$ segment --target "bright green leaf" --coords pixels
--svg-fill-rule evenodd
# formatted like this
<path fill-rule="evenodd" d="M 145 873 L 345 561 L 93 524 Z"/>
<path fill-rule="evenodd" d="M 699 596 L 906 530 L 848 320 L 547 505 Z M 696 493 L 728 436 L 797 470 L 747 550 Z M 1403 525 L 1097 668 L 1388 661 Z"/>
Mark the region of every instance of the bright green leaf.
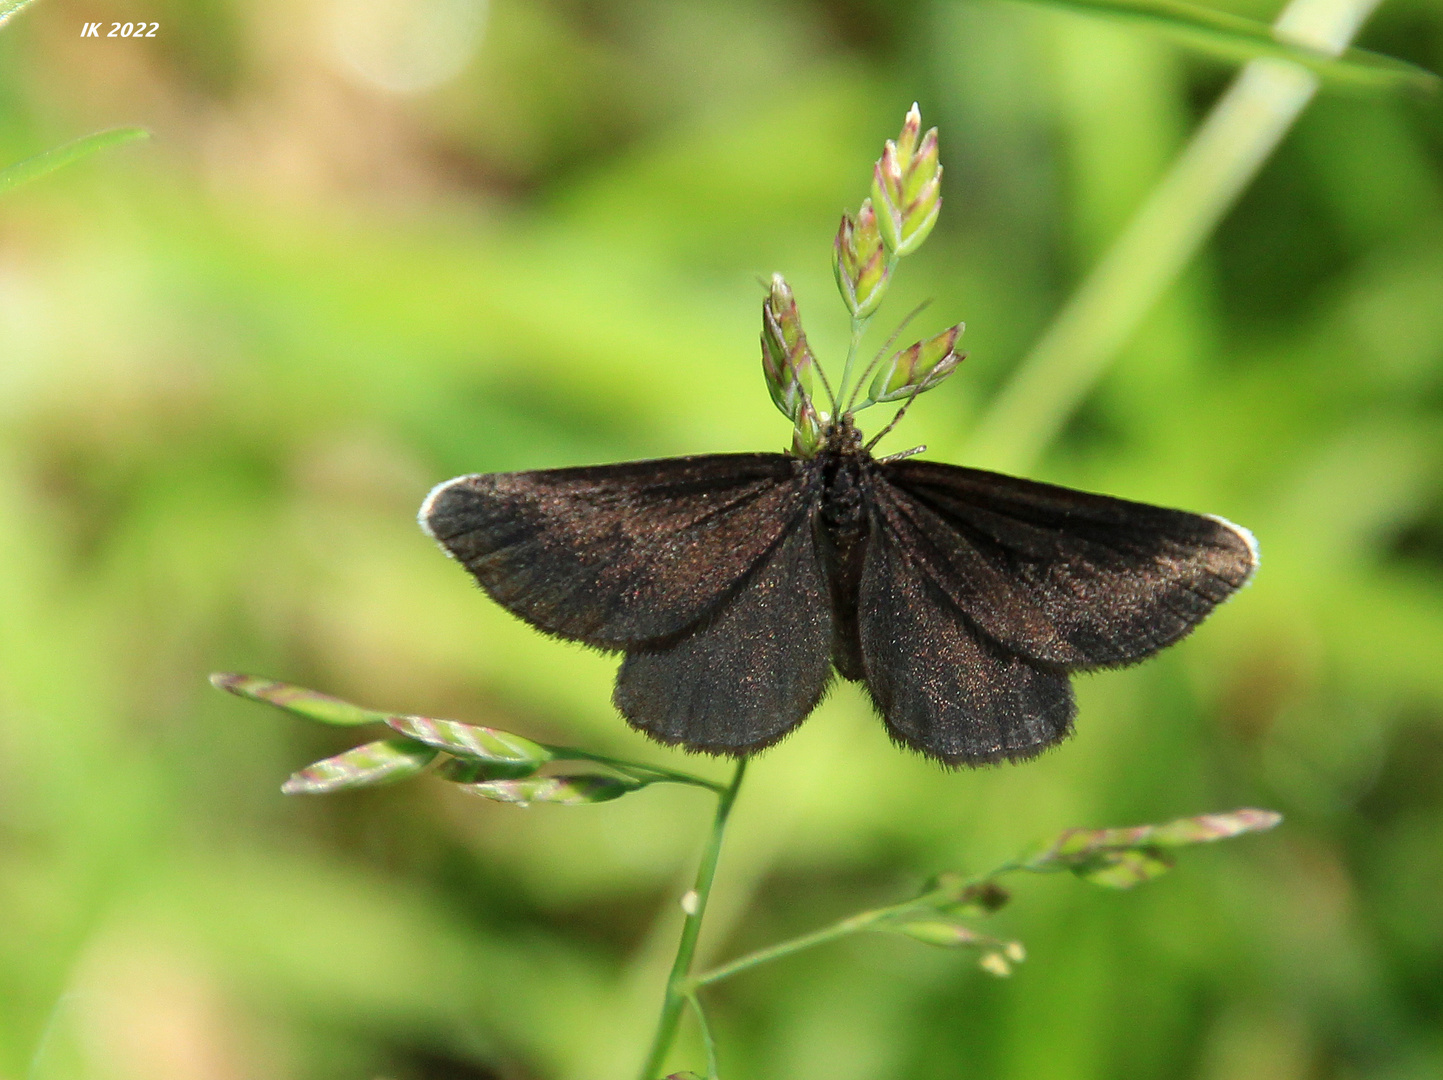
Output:
<path fill-rule="evenodd" d="M 323 794 L 346 789 L 392 783 L 419 773 L 436 757 L 438 751 L 410 740 L 397 738 L 373 742 L 352 749 L 334 757 L 317 762 L 293 774 L 281 788 L 285 794 Z"/>
<path fill-rule="evenodd" d="M 149 132 L 142 128 L 129 127 L 112 129 L 86 136 L 0 169 L 0 193 L 73 163 L 109 147 L 149 137 Z M 6 17 L 0 7 L 0 23 Z"/>
<path fill-rule="evenodd" d="M 1293 61 L 1334 82 L 1369 88 L 1389 89 L 1402 88 L 1436 93 L 1440 80 L 1436 74 L 1402 60 L 1354 48 L 1336 57 L 1278 39 L 1269 25 L 1245 17 L 1176 0 L 1020 0 L 1044 6 L 1058 7 L 1149 26 L 1191 47 L 1226 59 L 1239 60 L 1268 57 Z"/>

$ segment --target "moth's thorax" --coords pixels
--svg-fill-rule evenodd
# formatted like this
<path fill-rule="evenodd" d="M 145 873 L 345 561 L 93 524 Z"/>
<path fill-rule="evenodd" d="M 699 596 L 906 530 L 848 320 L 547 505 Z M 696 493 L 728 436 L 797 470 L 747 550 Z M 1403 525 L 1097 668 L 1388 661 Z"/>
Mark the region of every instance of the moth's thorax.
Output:
<path fill-rule="evenodd" d="M 816 540 L 829 585 L 834 621 L 833 662 L 844 677 L 855 680 L 862 677 L 862 662 L 857 627 L 857 603 L 869 525 L 867 489 L 871 458 L 849 416 L 845 416 L 829 431 L 825 446 L 816 457 L 822 492 L 815 527 Z"/>
<path fill-rule="evenodd" d="M 823 493 L 821 512 L 827 526 L 843 543 L 860 533 L 864 526 L 866 512 L 864 502 L 865 471 L 872 458 L 862 444 L 862 438 L 849 413 L 844 415 L 828 429 L 825 445 L 817 457 L 822 479 Z"/>
<path fill-rule="evenodd" d="M 828 529 L 843 543 L 861 531 L 865 524 L 864 473 L 866 458 L 861 454 L 839 454 L 824 450 L 817 458 L 821 467 L 822 487 L 821 514 Z"/>

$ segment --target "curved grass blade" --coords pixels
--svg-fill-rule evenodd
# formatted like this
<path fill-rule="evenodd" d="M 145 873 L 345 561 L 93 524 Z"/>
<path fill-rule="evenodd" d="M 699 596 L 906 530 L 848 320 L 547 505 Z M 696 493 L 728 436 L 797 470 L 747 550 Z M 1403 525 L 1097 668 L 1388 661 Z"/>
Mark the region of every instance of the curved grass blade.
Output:
<path fill-rule="evenodd" d="M 280 708 L 314 721 L 337 726 L 355 726 L 371 723 L 386 723 L 394 717 L 390 714 L 365 709 L 332 696 L 292 684 L 236 673 L 217 673 L 210 676 L 210 682 L 216 687 L 239 696 Z"/>
<path fill-rule="evenodd" d="M 1016 0 L 1020 2 L 1067 9 L 1149 27 L 1193 48 L 1230 60 L 1247 60 L 1259 57 L 1268 57 L 1296 62 L 1332 83 L 1377 90 L 1406 89 L 1434 94 L 1440 86 L 1439 76 L 1409 62 L 1354 47 L 1337 57 L 1280 39 L 1269 25 L 1241 16 L 1188 3 L 1183 0 Z"/>
<path fill-rule="evenodd" d="M 454 757 L 487 763 L 519 767 L 529 767 L 531 772 L 556 756 L 550 749 L 532 741 L 510 733 L 470 724 L 420 716 L 403 716 L 391 715 L 383 721 L 401 735 L 444 751 Z"/>
<path fill-rule="evenodd" d="M 315 763 L 293 774 L 281 788 L 285 794 L 324 794 L 347 789 L 372 786 L 395 782 L 419 773 L 438 755 L 436 750 L 407 739 L 396 738 L 369 743 Z"/>
<path fill-rule="evenodd" d="M 0 0 L 0 25 L 2 25 L 30 4 L 34 0 Z"/>
<path fill-rule="evenodd" d="M 550 803 L 560 805 L 581 805 L 610 801 L 646 786 L 648 782 L 593 774 L 578 774 L 511 780 L 502 780 L 463 785 L 462 790 L 498 801 L 507 802 L 523 806 L 533 803 Z"/>
<path fill-rule="evenodd" d="M 0 193 L 74 163 L 106 148 L 149 137 L 150 133 L 145 128 L 127 127 L 107 130 L 86 136 L 0 169 Z M 0 8 L 0 23 L 6 16 Z"/>

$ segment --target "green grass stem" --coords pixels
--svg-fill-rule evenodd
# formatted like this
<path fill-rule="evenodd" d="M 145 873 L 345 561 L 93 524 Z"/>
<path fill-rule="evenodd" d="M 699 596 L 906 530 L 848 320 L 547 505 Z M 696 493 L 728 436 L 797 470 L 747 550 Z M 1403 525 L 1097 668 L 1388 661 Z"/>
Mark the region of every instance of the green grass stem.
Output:
<path fill-rule="evenodd" d="M 730 813 L 744 778 L 747 762 L 745 758 L 738 761 L 731 783 L 720 795 L 711 833 L 700 863 L 690 902 L 686 906 L 686 917 L 673 966 L 668 981 L 655 1037 L 641 1072 L 641 1080 L 656 1080 L 673 1042 L 681 1016 L 691 992 L 690 971 L 716 870 Z"/>

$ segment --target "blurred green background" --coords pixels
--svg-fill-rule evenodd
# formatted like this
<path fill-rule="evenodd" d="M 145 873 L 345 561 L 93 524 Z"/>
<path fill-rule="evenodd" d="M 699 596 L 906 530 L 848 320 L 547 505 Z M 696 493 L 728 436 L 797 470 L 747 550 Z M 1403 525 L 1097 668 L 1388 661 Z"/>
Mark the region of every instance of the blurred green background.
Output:
<path fill-rule="evenodd" d="M 1233 72 L 1124 27 L 1003 3 L 858 0 L 42 0 L 0 31 L 0 163 L 111 124 L 145 123 L 156 138 L 100 155 L 0 199 L 0 1076 L 8 1080 L 608 1080 L 633 1076 L 650 1033 L 711 801 L 698 790 L 658 787 L 605 807 L 521 809 L 476 801 L 433 779 L 315 801 L 279 795 L 286 773 L 355 740 L 215 693 L 205 673 L 235 668 L 308 684 L 371 706 L 427 712 L 722 774 L 632 734 L 608 705 L 615 660 L 540 637 L 495 608 L 413 525 L 430 485 L 453 474 L 783 446 L 789 436 L 759 378 L 757 276 L 785 272 L 819 354 L 838 360 L 847 328 L 828 265 L 837 216 L 865 195 L 870 163 L 913 99 L 942 134 L 945 208 L 937 233 L 902 269 L 881 323 L 931 295 L 922 333 L 965 318 L 970 359 L 887 443 L 955 461 L 990 397 L 1152 185 Z M 1186 643 L 1143 667 L 1081 679 L 1077 737 L 1029 765 L 949 774 L 894 748 L 850 685 L 754 768 L 729 837 L 702 951 L 712 961 L 907 893 L 940 868 L 983 869 L 1064 826 L 1132 823 L 1252 804 L 1288 815 L 1277 832 L 1194 853 L 1177 872 L 1130 894 L 1108 894 L 1069 880 L 1025 881 L 996 927 L 1027 942 L 1031 958 L 1007 982 L 986 977 L 967 956 L 882 936 L 848 941 L 740 977 L 709 994 L 727 1080 L 1421 1079 L 1443 1076 L 1443 123 L 1437 103 L 1324 93 L 1035 469 L 1044 479 L 1224 515 L 1254 529 L 1265 553 L 1257 581 Z M 1434 0 L 1387 0 L 1359 42 L 1443 70 L 1443 11 Z M 80 39 L 84 20 L 159 20 L 153 40 Z M 1232 9 L 1267 20 L 1273 5 L 1241 0 Z"/>

